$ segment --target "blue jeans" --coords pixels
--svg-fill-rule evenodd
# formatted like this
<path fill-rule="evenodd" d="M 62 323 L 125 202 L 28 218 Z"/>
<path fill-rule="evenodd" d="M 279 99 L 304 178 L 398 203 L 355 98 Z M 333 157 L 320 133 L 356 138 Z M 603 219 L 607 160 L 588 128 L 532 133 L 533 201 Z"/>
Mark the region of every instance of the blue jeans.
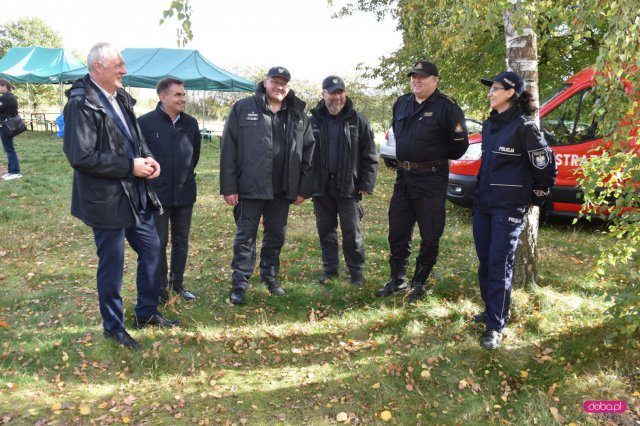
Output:
<path fill-rule="evenodd" d="M 20 167 L 18 157 L 14 145 L 14 141 L 13 137 L 10 137 L 5 134 L 4 128 L 0 128 L 0 137 L 2 141 L 4 151 L 6 152 L 8 164 L 8 173 L 15 174 L 20 173 Z"/>
<path fill-rule="evenodd" d="M 124 316 L 121 292 L 123 279 L 125 238 L 138 256 L 136 285 L 137 289 L 137 303 L 135 307 L 135 316 L 141 318 L 148 318 L 157 313 L 157 309 L 160 290 L 159 281 L 159 262 L 160 244 L 152 213 L 145 211 L 138 214 L 141 223 L 128 228 L 112 229 L 105 229 L 93 228 L 95 242 L 99 259 L 97 275 L 97 285 L 100 309 L 103 320 L 104 329 L 113 332 L 118 332 L 124 330 Z"/>
<path fill-rule="evenodd" d="M 183 289 L 183 280 L 188 253 L 190 228 L 193 208 L 193 204 L 181 206 L 163 206 L 164 214 L 160 215 L 154 212 L 154 216 L 160 242 L 160 278 L 161 288 L 168 291 Z M 171 228 L 171 251 L 170 274 L 167 258 L 167 248 L 169 237 L 169 225 Z"/>
<path fill-rule="evenodd" d="M 476 250 L 479 261 L 478 276 L 482 298 L 485 304 L 485 310 L 487 315 L 486 328 L 500 332 L 506 325 L 510 304 L 514 258 L 520 234 L 524 226 L 525 214 L 517 211 L 487 212 L 479 208 L 474 208 L 473 215 L 473 231 Z"/>

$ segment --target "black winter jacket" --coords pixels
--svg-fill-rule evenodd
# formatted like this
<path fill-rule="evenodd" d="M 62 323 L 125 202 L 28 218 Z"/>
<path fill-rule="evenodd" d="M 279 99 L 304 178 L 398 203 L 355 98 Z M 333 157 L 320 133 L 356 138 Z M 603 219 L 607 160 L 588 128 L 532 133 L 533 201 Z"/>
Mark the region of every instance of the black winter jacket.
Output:
<path fill-rule="evenodd" d="M 336 180 L 339 197 L 358 197 L 360 191 L 372 194 L 374 187 L 378 161 L 374 136 L 367 119 L 353 108 L 352 101 L 347 97 L 346 103 L 340 115 L 344 120 L 344 133 L 341 138 Z M 328 150 L 327 131 L 327 121 L 330 115 L 322 99 L 312 111 L 311 124 L 316 143 L 313 161 L 314 189 L 313 196 L 326 196 L 328 170 L 327 157 Z"/>
<path fill-rule="evenodd" d="M 132 226 L 139 222 L 132 194 L 137 178 L 133 176 L 133 160 L 128 157 L 125 143 L 129 143 L 108 115 L 98 96 L 97 90 L 87 74 L 84 78 L 76 80 L 66 93 L 68 100 L 63 112 L 65 125 L 63 145 L 64 152 L 74 171 L 72 195 L 71 214 L 92 227 L 107 229 L 115 229 Z M 137 147 L 136 157 L 153 157 L 143 139 L 133 111 L 135 100 L 122 89 L 117 89 L 117 97 L 123 107 L 123 113 L 128 115 L 140 142 Z M 148 199 L 154 207 L 162 212 L 161 204 L 145 178 L 144 183 Z"/>
<path fill-rule="evenodd" d="M 197 166 L 200 154 L 201 142 L 201 136 L 197 120 L 188 114 L 181 113 L 178 121 L 174 125 L 170 117 L 161 107 L 159 102 L 156 109 L 138 118 L 139 125 L 149 148 L 161 167 L 161 175 L 157 178 L 150 181 L 151 186 L 155 191 L 163 206 L 178 206 L 194 204 L 197 196 L 195 167 Z"/>
<path fill-rule="evenodd" d="M 18 113 L 18 106 L 17 99 L 12 92 L 7 92 L 4 94 L 0 95 L 0 121 L 3 121 L 9 118 L 16 116 Z"/>
<path fill-rule="evenodd" d="M 273 149 L 269 117 L 265 118 L 266 108 L 266 93 L 263 83 L 259 83 L 255 95 L 242 99 L 234 104 L 226 121 L 221 144 L 220 175 L 220 194 L 225 195 L 238 194 L 241 199 L 270 199 L 274 198 L 272 179 Z M 311 161 L 313 156 L 314 140 L 308 116 L 304 113 L 305 103 L 296 96 L 291 89 L 282 103 L 286 103 L 285 144 L 287 159 L 285 164 L 284 179 L 286 197 L 292 201 L 298 196 L 309 198 L 312 191 Z"/>
<path fill-rule="evenodd" d="M 484 210 L 499 209 L 514 209 L 523 211 L 531 204 L 542 205 L 547 197 L 537 197 L 532 190 L 548 192 L 554 183 L 557 172 L 554 155 L 541 134 L 535 122 L 520 112 L 518 108 L 514 107 L 499 114 L 494 112 L 483 124 L 482 137 L 482 158 L 481 167 L 478 174 L 474 208 L 480 208 Z"/>

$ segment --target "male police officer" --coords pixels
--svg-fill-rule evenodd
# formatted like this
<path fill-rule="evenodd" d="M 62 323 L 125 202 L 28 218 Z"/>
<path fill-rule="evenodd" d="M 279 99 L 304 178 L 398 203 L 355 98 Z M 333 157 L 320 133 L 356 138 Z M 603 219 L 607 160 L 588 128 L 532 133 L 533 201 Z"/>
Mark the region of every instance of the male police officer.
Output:
<path fill-rule="evenodd" d="M 346 264 L 349 270 L 352 285 L 359 285 L 363 284 L 364 254 L 364 244 L 359 226 L 363 211 L 360 201 L 363 194 L 372 194 L 377 170 L 377 157 L 374 137 L 366 118 L 355 110 L 351 101 L 347 96 L 344 82 L 339 76 L 329 76 L 323 80 L 322 99 L 312 113 L 311 123 L 316 143 L 314 151 L 314 165 L 315 189 L 313 194 L 314 210 L 322 254 L 323 266 L 323 273 L 320 279 L 321 284 L 338 275 L 338 243 L 337 226 L 339 217 L 343 240 L 343 250 Z"/>
<path fill-rule="evenodd" d="M 439 71 L 434 64 L 425 60 L 420 60 L 414 64 L 410 74 L 412 92 L 398 98 L 393 107 L 393 129 L 396 140 L 396 154 L 398 161 L 397 177 L 389 209 L 389 233 L 391 278 L 375 295 L 382 297 L 407 291 L 406 273 L 411 250 L 411 242 L 414 225 L 418 223 L 421 239 L 420 249 L 412 282 L 412 290 L 408 298 L 409 302 L 415 302 L 424 296 L 426 283 L 437 260 L 440 238 L 444 230 L 446 190 L 448 181 L 448 159 L 459 159 L 468 147 L 468 139 L 463 112 L 454 101 L 437 90 Z"/>
<path fill-rule="evenodd" d="M 259 83 L 255 95 L 243 99 L 235 103 L 228 117 L 222 137 L 220 167 L 220 191 L 226 203 L 233 206 L 237 230 L 233 244 L 234 255 L 231 265 L 233 269 L 230 301 L 234 304 L 244 304 L 248 281 L 254 270 L 256 257 L 256 239 L 259 222 L 262 217 L 264 229 L 260 260 L 260 276 L 273 296 L 283 295 L 284 291 L 276 280 L 280 265 L 279 255 L 284 242 L 290 203 L 300 204 L 311 195 L 312 186 L 311 165 L 314 141 L 308 117 L 304 112 L 305 104 L 289 89 L 290 73 L 285 67 L 273 67 L 268 72 L 265 80 Z"/>

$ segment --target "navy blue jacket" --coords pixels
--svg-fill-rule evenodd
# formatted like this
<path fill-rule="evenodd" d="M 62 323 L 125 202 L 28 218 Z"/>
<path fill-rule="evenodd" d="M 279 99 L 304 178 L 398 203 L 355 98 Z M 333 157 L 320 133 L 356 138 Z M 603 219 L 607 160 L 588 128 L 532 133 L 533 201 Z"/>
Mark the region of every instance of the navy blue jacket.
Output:
<path fill-rule="evenodd" d="M 138 118 L 138 122 L 148 146 L 156 160 L 160 163 L 161 173 L 159 177 L 149 181 L 164 206 L 180 206 L 194 204 L 197 196 L 195 167 L 197 166 L 200 154 L 201 144 L 201 137 L 197 120 L 193 117 L 183 112 L 174 125 L 168 114 L 162 110 L 160 102 L 156 109 Z"/>
<path fill-rule="evenodd" d="M 540 205 L 544 203 L 546 196 L 539 197 L 534 194 L 533 190 L 540 190 L 547 193 L 554 184 L 557 170 L 553 153 L 547 144 L 534 121 L 520 112 L 516 106 L 499 114 L 494 112 L 483 124 L 482 139 L 482 161 L 477 180 L 475 207 L 487 210 L 494 209 L 515 209 L 523 211 L 531 204 Z"/>

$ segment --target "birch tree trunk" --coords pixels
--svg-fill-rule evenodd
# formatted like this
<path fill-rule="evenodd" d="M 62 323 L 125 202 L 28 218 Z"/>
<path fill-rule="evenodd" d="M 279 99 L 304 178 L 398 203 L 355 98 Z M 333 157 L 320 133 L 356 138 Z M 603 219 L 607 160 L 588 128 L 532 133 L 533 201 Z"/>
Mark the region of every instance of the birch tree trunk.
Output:
<path fill-rule="evenodd" d="M 506 69 L 517 72 L 526 82 L 526 89 L 533 94 L 537 106 L 538 102 L 538 75 L 537 42 L 536 34 L 531 27 L 526 25 L 522 28 L 516 29 L 516 22 L 525 22 L 522 14 L 527 13 L 523 6 L 523 1 L 511 0 L 513 6 L 504 12 L 504 24 L 506 39 Z M 539 218 L 540 212 L 538 207 L 531 206 L 526 216 L 524 229 L 521 234 L 516 253 L 514 264 L 514 274 L 512 284 L 514 288 L 521 288 L 535 285 L 537 278 L 538 245 L 537 243 Z M 539 123 L 539 119 L 536 113 L 535 120 Z"/>

